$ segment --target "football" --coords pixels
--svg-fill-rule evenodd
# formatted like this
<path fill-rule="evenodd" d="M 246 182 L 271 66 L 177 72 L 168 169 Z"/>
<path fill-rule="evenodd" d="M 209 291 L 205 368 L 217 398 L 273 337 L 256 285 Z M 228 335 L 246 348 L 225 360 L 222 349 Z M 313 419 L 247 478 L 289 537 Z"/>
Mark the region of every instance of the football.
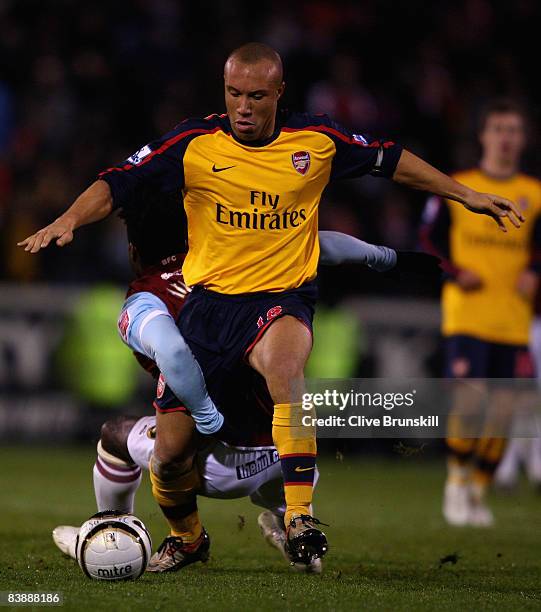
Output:
<path fill-rule="evenodd" d="M 114 511 L 104 511 L 94 515 L 81 526 L 76 541 L 76 558 L 81 568 L 87 577 L 100 580 L 120 580 L 137 579 L 144 573 L 151 555 L 152 546 L 150 534 L 140 519 L 130 514 Z"/>

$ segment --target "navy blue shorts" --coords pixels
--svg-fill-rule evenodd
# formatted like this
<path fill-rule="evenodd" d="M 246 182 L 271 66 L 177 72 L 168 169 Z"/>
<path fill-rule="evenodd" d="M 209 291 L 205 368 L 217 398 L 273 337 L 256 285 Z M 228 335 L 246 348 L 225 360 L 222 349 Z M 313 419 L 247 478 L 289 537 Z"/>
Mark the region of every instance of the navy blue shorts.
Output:
<path fill-rule="evenodd" d="M 268 328 L 275 320 L 286 315 L 290 315 L 298 319 L 312 332 L 312 324 L 317 294 L 316 283 L 307 283 L 299 288 L 279 293 L 260 293 L 236 295 L 224 295 L 195 286 L 188 298 L 177 322 L 180 331 L 194 354 L 205 376 L 209 390 L 216 386 L 214 377 L 221 377 L 223 373 L 233 373 L 244 363 L 252 349 Z"/>
<path fill-rule="evenodd" d="M 526 345 L 513 345 L 488 342 L 471 336 L 461 335 L 454 335 L 445 338 L 445 377 L 453 378 L 529 378 L 534 376 L 533 363 Z"/>
<path fill-rule="evenodd" d="M 202 369 L 209 394 L 224 416 L 229 425 L 242 434 L 244 440 L 250 439 L 252 445 L 255 437 L 262 442 L 264 435 L 270 443 L 273 404 L 263 378 L 248 365 L 247 359 L 250 352 L 271 324 L 279 318 L 288 315 L 295 317 L 311 331 L 317 294 L 316 283 L 308 283 L 299 288 L 279 293 L 261 293 L 237 295 L 223 295 L 196 286 L 186 301 L 177 323 L 180 331 Z M 172 412 L 181 408 L 171 391 L 166 387 L 155 401 L 155 408 L 162 412 Z"/>

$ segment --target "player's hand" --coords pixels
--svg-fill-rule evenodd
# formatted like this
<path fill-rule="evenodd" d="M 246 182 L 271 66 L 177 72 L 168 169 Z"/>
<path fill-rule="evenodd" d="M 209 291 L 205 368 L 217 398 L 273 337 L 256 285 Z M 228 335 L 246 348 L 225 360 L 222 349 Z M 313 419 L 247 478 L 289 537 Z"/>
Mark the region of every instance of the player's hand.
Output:
<path fill-rule="evenodd" d="M 527 300 L 531 300 L 534 298 L 539 286 L 539 275 L 532 270 L 523 270 L 519 276 L 516 283 L 516 290 L 520 296 Z"/>
<path fill-rule="evenodd" d="M 410 282 L 417 282 L 429 286 L 438 284 L 442 278 L 441 260 L 437 257 L 426 253 L 406 251 L 396 251 L 397 257 L 397 261 L 395 266 L 385 274 L 388 278 Z"/>
<path fill-rule="evenodd" d="M 525 219 L 515 203 L 502 197 L 493 194 L 481 193 L 473 191 L 463 203 L 468 210 L 476 213 L 488 215 L 494 219 L 502 231 L 507 232 L 507 228 L 504 219 L 507 218 L 515 227 L 519 228 Z"/>
<path fill-rule="evenodd" d="M 467 292 L 471 292 L 476 291 L 482 288 L 483 282 L 481 278 L 477 273 L 470 270 L 465 269 L 461 269 L 457 274 L 455 278 L 456 283 L 463 291 Z"/>
<path fill-rule="evenodd" d="M 24 250 L 31 253 L 36 253 L 41 249 L 45 248 L 49 245 L 51 241 L 56 239 L 56 245 L 60 247 L 64 246 L 73 240 L 73 234 L 74 224 L 67 218 L 60 217 L 49 225 L 39 230 L 35 233 L 23 240 L 17 243 L 17 246 L 24 247 Z"/>

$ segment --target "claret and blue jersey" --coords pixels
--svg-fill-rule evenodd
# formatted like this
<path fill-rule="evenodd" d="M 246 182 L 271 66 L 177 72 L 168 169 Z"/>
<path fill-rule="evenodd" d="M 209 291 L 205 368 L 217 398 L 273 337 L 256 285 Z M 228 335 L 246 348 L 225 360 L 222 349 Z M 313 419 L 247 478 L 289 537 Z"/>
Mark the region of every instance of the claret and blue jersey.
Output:
<path fill-rule="evenodd" d="M 352 134 L 323 115 L 314 116 L 283 111 L 278 114 L 275 132 L 267 140 L 244 142 L 236 139 L 226 115 L 213 115 L 204 119 L 187 119 L 162 138 L 147 145 L 119 166 L 104 171 L 99 176 L 110 185 L 115 207 L 120 207 L 141 184 L 150 182 L 163 193 L 182 193 L 188 221 L 188 254 L 183 267 L 184 278 L 188 285 L 200 285 L 222 294 L 237 294 L 257 292 L 279 292 L 299 287 L 315 277 L 319 258 L 318 229 L 318 206 L 324 188 L 331 180 L 372 174 L 392 177 L 402 150 L 392 142 L 372 140 L 365 136 Z"/>

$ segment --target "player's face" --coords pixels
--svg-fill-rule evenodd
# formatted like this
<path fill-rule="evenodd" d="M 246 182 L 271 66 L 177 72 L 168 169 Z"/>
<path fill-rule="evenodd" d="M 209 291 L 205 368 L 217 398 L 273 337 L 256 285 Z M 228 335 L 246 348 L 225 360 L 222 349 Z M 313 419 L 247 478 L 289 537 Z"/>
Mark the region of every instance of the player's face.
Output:
<path fill-rule="evenodd" d="M 268 61 L 264 60 L 254 64 L 244 64 L 234 60 L 229 60 L 226 65 L 224 72 L 225 94 L 226 107 L 232 128 L 238 139 L 249 141 L 263 139 L 271 136 L 274 130 L 277 103 L 284 90 L 284 84 L 280 79 L 280 75 L 275 65 Z"/>
<path fill-rule="evenodd" d="M 520 114 L 513 112 L 503 112 L 501 113 L 493 113 L 488 116 L 483 130 L 480 135 L 480 140 L 484 154 L 508 163 L 518 164 L 520 156 L 525 146 L 526 139 L 524 121 Z"/>

